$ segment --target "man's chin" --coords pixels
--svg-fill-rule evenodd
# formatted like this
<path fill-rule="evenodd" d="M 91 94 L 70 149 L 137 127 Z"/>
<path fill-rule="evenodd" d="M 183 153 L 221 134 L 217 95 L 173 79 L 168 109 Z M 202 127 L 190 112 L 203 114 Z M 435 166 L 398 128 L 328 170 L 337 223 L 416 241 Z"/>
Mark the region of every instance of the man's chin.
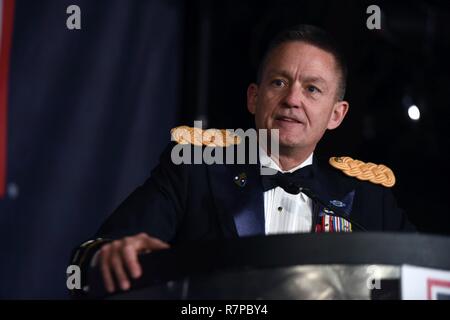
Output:
<path fill-rule="evenodd" d="M 302 136 L 302 134 L 300 133 L 295 133 L 297 134 L 291 133 L 287 134 L 283 134 L 283 132 L 280 132 L 279 139 L 279 143 L 280 147 L 292 148 L 293 147 L 298 147 L 304 144 L 304 143 L 303 139 L 298 138 Z"/>
<path fill-rule="evenodd" d="M 301 148 L 305 145 L 299 141 L 285 140 L 284 141 L 280 139 L 280 141 L 279 145 L 280 149 L 294 149 Z"/>

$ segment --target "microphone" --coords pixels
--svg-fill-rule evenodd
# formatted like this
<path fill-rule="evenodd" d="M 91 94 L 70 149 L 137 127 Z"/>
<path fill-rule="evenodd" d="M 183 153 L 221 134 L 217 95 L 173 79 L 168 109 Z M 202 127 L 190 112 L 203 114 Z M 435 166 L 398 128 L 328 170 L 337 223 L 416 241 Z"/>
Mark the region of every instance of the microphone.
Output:
<path fill-rule="evenodd" d="M 298 194 L 301 192 L 303 193 L 314 201 L 320 204 L 324 207 L 332 212 L 331 215 L 342 218 L 348 221 L 357 228 L 361 231 L 368 231 L 363 226 L 350 218 L 340 208 L 333 205 L 327 203 L 317 196 L 312 190 L 308 188 L 302 187 L 294 183 L 290 183 L 284 188 L 286 192 L 293 194 Z"/>

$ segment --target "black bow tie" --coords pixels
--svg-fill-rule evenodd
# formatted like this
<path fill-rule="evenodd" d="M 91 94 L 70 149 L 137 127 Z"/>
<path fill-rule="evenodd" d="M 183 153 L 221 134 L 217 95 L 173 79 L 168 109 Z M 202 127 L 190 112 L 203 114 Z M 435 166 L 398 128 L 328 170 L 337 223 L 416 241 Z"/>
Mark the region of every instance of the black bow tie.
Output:
<path fill-rule="evenodd" d="M 300 188 L 309 186 L 312 179 L 313 175 L 312 165 L 308 165 L 295 171 L 291 173 L 283 173 L 278 171 L 275 175 L 262 175 L 261 179 L 264 192 L 272 189 L 277 187 L 281 187 L 287 192 L 293 194 L 297 194 L 301 192 Z"/>

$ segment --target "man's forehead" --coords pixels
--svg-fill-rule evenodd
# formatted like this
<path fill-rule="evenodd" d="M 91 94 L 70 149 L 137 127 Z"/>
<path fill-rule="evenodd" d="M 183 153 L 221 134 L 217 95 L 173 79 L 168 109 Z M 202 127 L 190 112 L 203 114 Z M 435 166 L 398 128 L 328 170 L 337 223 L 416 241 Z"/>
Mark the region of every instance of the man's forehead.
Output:
<path fill-rule="evenodd" d="M 310 44 L 304 42 L 296 41 L 292 41 L 281 44 L 272 50 L 268 58 L 268 64 L 275 62 L 286 64 L 295 62 L 298 63 L 303 63 L 307 65 L 316 65 L 320 64 L 327 65 L 335 65 L 335 61 L 334 56 L 330 53 L 320 48 Z"/>
<path fill-rule="evenodd" d="M 289 53 L 294 54 L 297 52 L 309 53 L 318 54 L 325 56 L 332 59 L 333 55 L 329 52 L 325 50 L 314 44 L 300 40 L 292 40 L 290 41 L 286 41 L 279 44 L 270 51 L 272 51 L 271 55 L 278 53 Z"/>
<path fill-rule="evenodd" d="M 296 69 L 301 68 L 305 76 L 319 81 L 329 79 L 331 74 L 335 75 L 336 71 L 336 62 L 334 56 L 330 53 L 313 45 L 299 41 L 291 41 L 281 44 L 273 49 L 273 50 L 268 57 L 265 67 L 267 74 L 280 73 L 284 73 L 288 74 L 299 70 Z"/>
<path fill-rule="evenodd" d="M 313 72 L 305 72 L 299 75 L 301 79 L 309 82 L 321 82 L 326 83 L 327 81 L 323 76 L 317 73 Z M 270 76 L 281 76 L 289 78 L 293 76 L 292 75 L 290 71 L 286 69 L 278 68 L 269 68 L 266 73 Z"/>

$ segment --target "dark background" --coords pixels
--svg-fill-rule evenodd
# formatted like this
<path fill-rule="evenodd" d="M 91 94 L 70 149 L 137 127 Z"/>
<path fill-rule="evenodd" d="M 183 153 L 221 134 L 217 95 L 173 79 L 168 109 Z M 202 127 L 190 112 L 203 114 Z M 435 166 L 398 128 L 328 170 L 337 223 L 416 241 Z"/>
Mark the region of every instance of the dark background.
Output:
<path fill-rule="evenodd" d="M 13 41 L 10 68 L 8 122 L 7 194 L 0 202 L 0 237 L 1 243 L 0 298 L 66 298 L 65 273 L 71 249 L 91 236 L 108 215 L 130 192 L 147 178 L 161 151 L 170 139 L 169 128 L 182 124 L 193 125 L 194 120 L 203 119 L 208 127 L 233 128 L 252 126 L 252 119 L 246 108 L 246 87 L 254 80 L 258 62 L 268 39 L 283 27 L 301 23 L 315 24 L 326 29 L 343 45 L 349 64 L 349 78 L 346 98 L 352 107 L 342 126 L 324 138 L 317 149 L 321 156 L 342 155 L 391 166 L 398 180 L 394 190 L 399 202 L 420 231 L 450 235 L 450 217 L 447 203 L 449 174 L 448 124 L 450 103 L 450 23 L 450 7 L 443 1 L 294 1 L 70 0 L 16 0 Z M 80 5 L 82 13 L 82 30 L 72 32 L 66 28 L 66 7 L 72 4 Z M 371 3 L 380 6 L 382 13 L 382 30 L 368 30 L 366 9 Z M 409 119 L 406 108 L 415 103 L 422 113 L 419 122 Z"/>

